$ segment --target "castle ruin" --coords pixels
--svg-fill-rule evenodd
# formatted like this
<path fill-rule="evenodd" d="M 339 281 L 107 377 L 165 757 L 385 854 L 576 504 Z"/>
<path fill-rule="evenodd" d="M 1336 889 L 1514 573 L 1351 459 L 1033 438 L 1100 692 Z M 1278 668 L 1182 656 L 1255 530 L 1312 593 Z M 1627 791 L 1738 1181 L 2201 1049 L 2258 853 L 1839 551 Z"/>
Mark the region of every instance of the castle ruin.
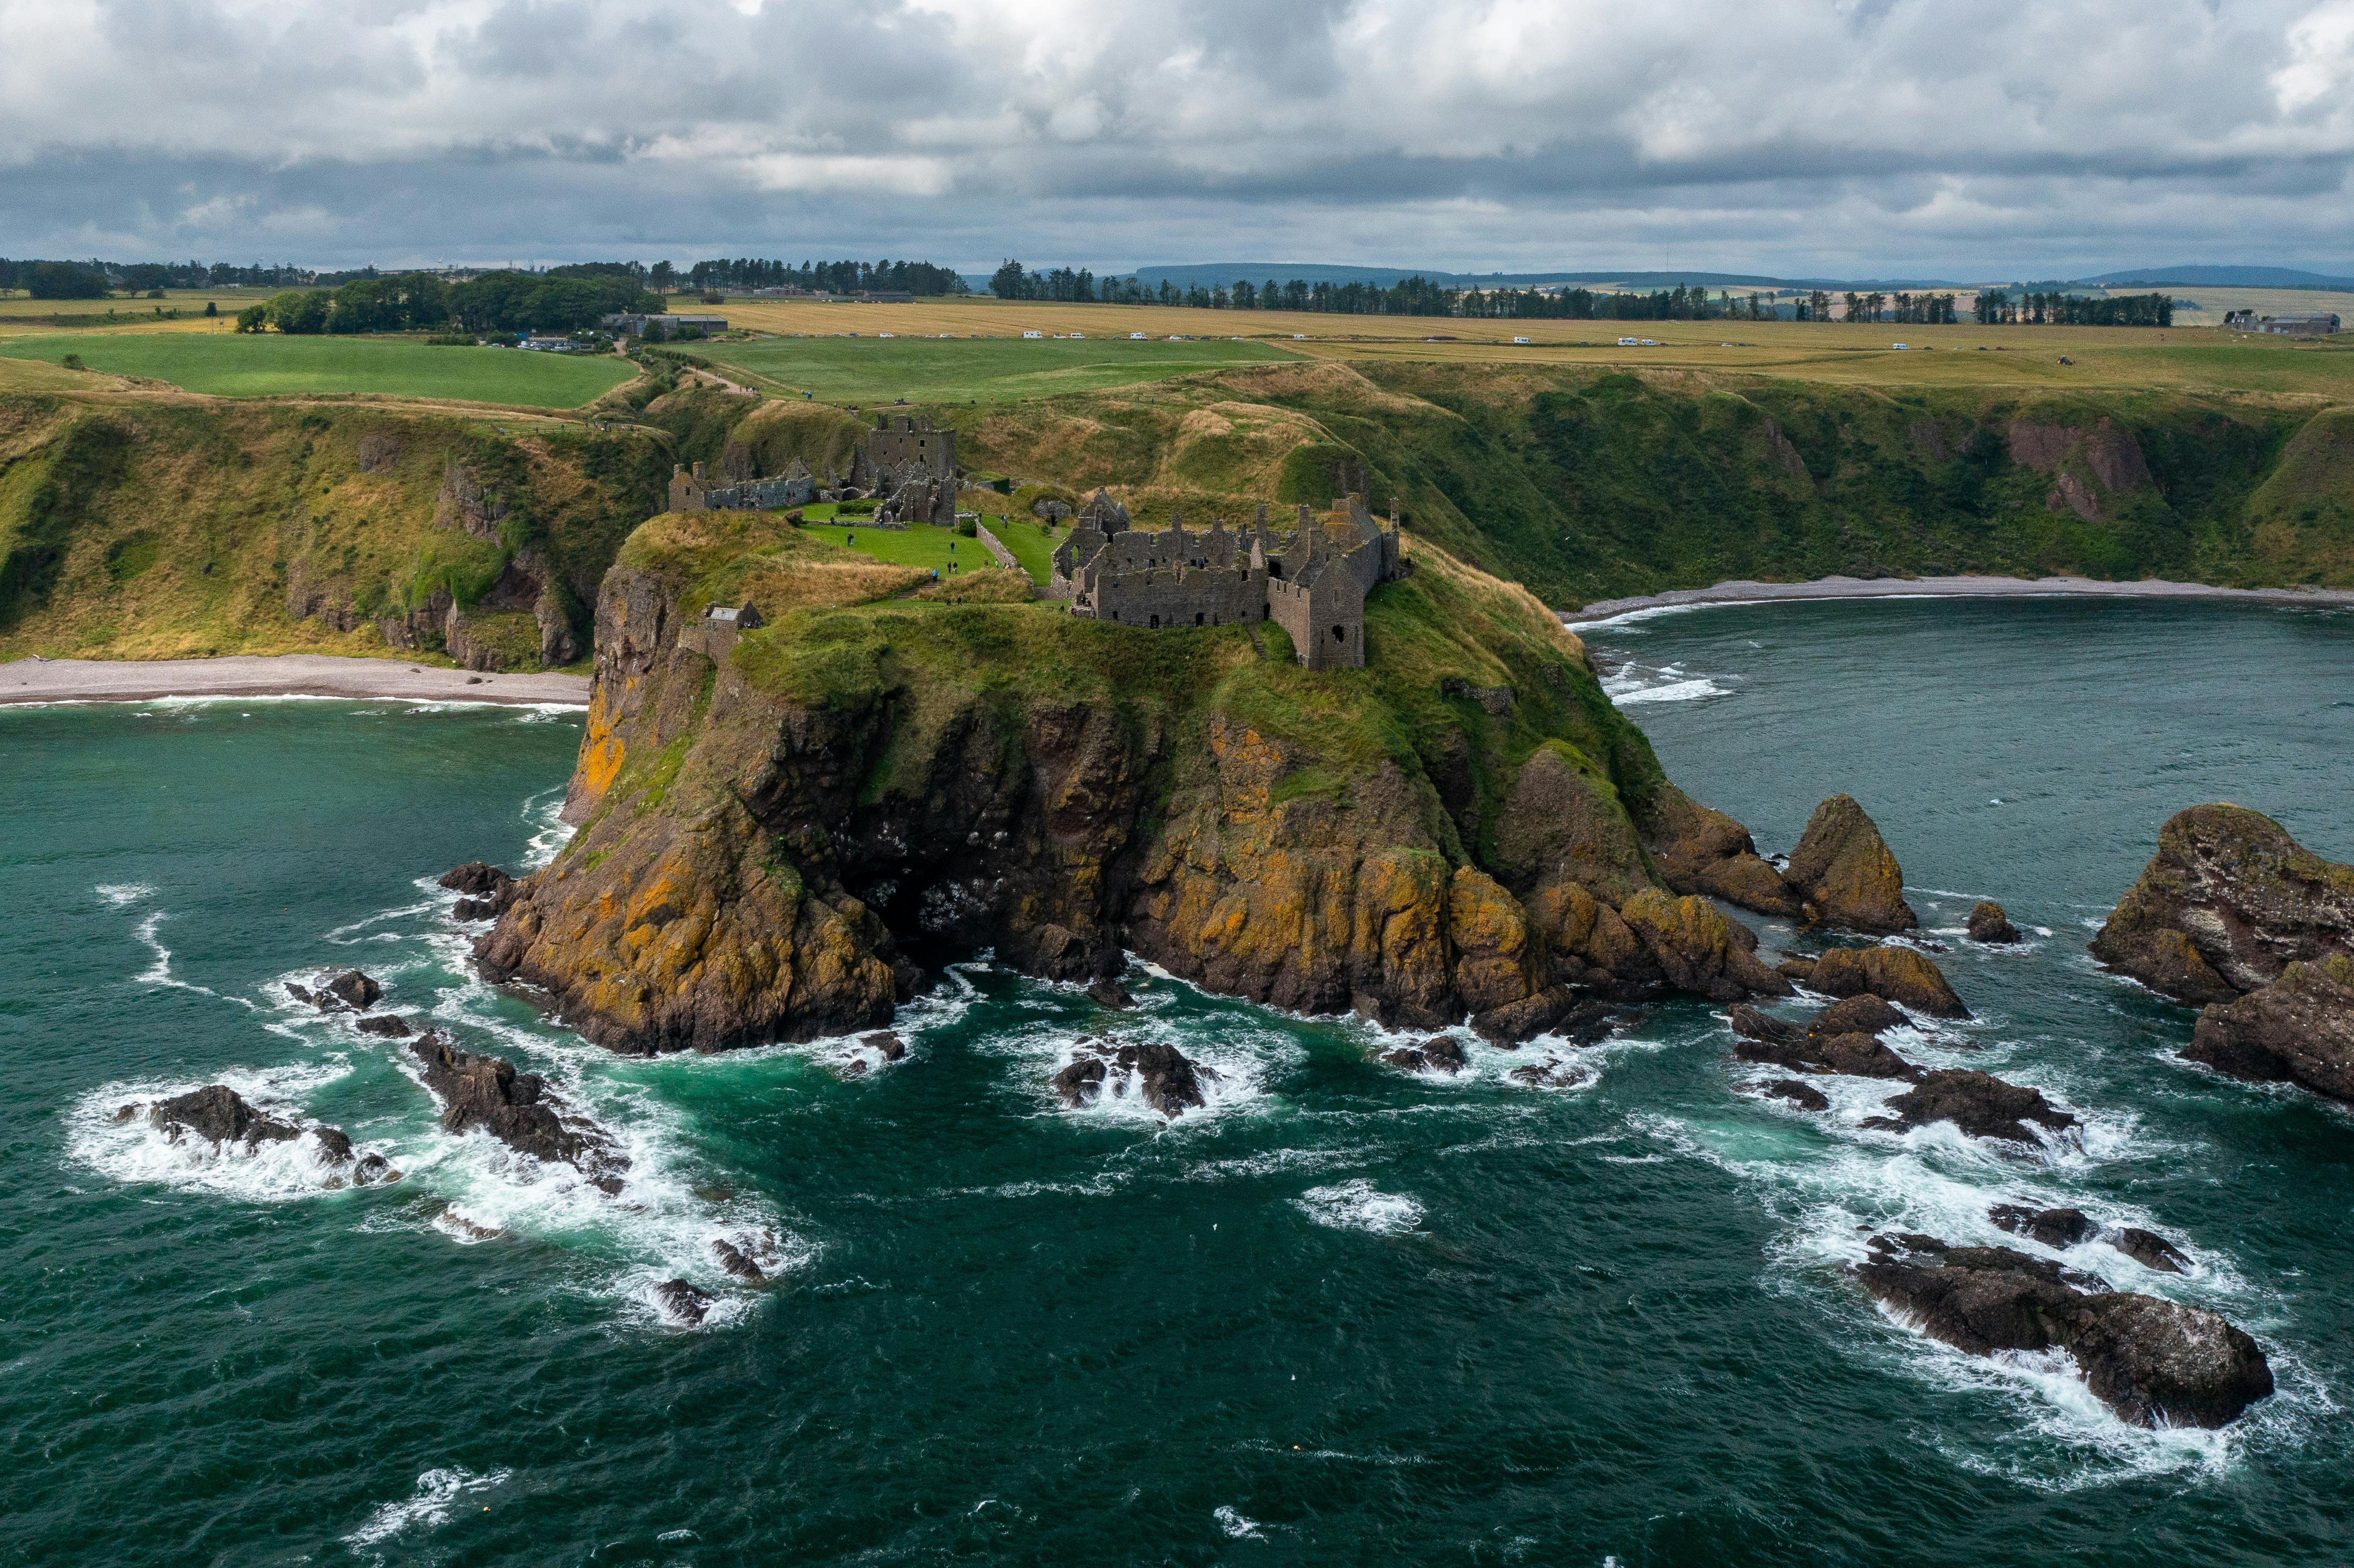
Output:
<path fill-rule="evenodd" d="M 1125 508 L 1099 490 L 1075 519 L 1070 534 L 1054 553 L 1049 595 L 1066 601 L 1070 613 L 1153 630 L 1271 621 L 1287 631 L 1299 662 L 1313 670 L 1364 665 L 1364 601 L 1376 585 L 1405 575 L 1394 500 L 1386 531 L 1354 494 L 1333 503 L 1342 521 L 1327 526 L 1302 503 L 1294 531 L 1279 535 L 1270 530 L 1263 505 L 1252 528 L 1231 533 L 1215 518 L 1207 531 L 1188 531 L 1179 516 L 1163 532 L 1135 528 Z"/>
<path fill-rule="evenodd" d="M 784 474 L 728 484 L 714 484 L 706 476 L 705 464 L 675 465 L 669 487 L 669 511 L 708 510 L 766 510 L 810 503 L 873 498 L 881 501 L 872 519 L 861 524 L 896 530 L 918 521 L 953 527 L 958 481 L 955 430 L 937 429 L 920 416 L 883 414 L 866 441 L 854 449 L 849 473 L 837 479 L 830 471 L 821 479 L 797 460 Z"/>

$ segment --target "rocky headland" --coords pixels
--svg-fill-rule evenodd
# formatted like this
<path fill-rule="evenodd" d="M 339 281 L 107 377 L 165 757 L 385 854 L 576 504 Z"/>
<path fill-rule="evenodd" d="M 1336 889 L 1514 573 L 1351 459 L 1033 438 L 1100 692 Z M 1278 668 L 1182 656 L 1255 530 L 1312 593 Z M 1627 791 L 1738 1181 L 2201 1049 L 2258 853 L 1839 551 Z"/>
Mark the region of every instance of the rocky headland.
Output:
<path fill-rule="evenodd" d="M 972 582 L 879 599 L 872 571 L 773 518 L 708 513 L 656 517 L 631 536 L 600 593 L 590 714 L 566 811 L 580 831 L 547 868 L 489 893 L 498 921 L 475 949 L 486 974 L 541 988 L 586 1035 L 621 1052 L 706 1051 L 881 1027 L 943 952 L 987 950 L 1030 975 L 1076 981 L 1115 974 L 1126 951 L 1214 991 L 1305 1013 L 1350 1013 L 1425 1031 L 1464 1022 L 1503 1044 L 1552 1029 L 1582 1001 L 1686 993 L 1723 1001 L 1790 994 L 1791 984 L 1712 899 L 1876 932 L 1911 925 L 1893 858 L 1853 800 L 1827 801 L 1784 874 L 1763 859 L 1741 823 L 1685 797 L 1601 691 L 1579 642 L 1531 596 L 1419 542 L 1409 546 L 1413 572 L 1372 597 L 1363 671 L 1299 671 L 1268 624 L 1160 633 L 1092 621 Z M 769 624 L 742 634 L 702 629 L 705 604 L 761 603 Z"/>
<path fill-rule="evenodd" d="M 2354 866 L 2330 862 L 2305 849 L 2271 818 L 2230 804 L 2207 804 L 2180 811 L 2161 828 L 2157 853 L 2109 916 L 2091 945 L 2101 961 L 2179 1001 L 2203 1006 L 2184 1056 L 2233 1076 L 2256 1081 L 2285 1081 L 2338 1101 L 2354 1103 Z"/>

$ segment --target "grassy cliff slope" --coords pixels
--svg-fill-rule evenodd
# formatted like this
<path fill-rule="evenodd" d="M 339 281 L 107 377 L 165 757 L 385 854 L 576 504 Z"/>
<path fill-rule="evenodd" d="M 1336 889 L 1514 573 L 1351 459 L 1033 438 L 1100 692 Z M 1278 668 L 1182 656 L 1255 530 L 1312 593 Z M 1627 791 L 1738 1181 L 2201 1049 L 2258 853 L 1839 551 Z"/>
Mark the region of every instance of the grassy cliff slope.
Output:
<path fill-rule="evenodd" d="M 569 628 L 575 658 L 586 650 L 597 587 L 626 533 L 659 506 L 671 463 L 658 439 L 646 435 L 600 437 L 551 426 L 511 438 L 480 423 L 391 408 L 0 395 L 0 654 L 143 658 L 240 652 L 448 651 L 450 606 L 460 607 L 459 652 L 482 667 L 537 667 L 543 641 L 535 609 Z"/>

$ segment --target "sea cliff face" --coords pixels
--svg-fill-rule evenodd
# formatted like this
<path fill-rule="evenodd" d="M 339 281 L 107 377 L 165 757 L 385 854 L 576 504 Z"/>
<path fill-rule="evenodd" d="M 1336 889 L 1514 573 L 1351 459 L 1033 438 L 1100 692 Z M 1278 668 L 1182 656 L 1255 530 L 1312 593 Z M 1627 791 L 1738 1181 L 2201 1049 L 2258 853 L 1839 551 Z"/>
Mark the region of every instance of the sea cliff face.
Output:
<path fill-rule="evenodd" d="M 591 710 L 567 810 L 581 830 L 556 863 L 524 882 L 478 952 L 486 972 L 545 987 L 588 1036 L 622 1051 L 705 1050 L 844 1032 L 885 1022 L 940 953 L 987 949 L 1028 973 L 1066 980 L 1115 971 L 1129 951 L 1214 991 L 1308 1012 L 1350 1012 L 1416 1027 L 1500 1017 L 1509 1034 L 1543 1027 L 1580 989 L 1625 997 L 1679 988 L 1728 1000 L 1787 988 L 1712 904 L 1670 891 L 1664 863 L 1686 874 L 1753 849 L 1739 824 L 1685 800 L 1601 692 L 1578 643 L 1532 596 L 1421 546 L 1407 580 L 1383 588 L 1369 609 L 1366 670 L 1309 673 L 1268 625 L 1160 633 L 1074 619 L 1047 604 L 1001 601 L 1012 573 L 957 584 L 954 597 L 875 598 L 870 567 L 767 518 L 701 514 L 654 519 L 635 535 L 602 586 Z M 688 618 L 709 601 L 748 599 L 770 614 L 768 627 L 714 639 Z"/>

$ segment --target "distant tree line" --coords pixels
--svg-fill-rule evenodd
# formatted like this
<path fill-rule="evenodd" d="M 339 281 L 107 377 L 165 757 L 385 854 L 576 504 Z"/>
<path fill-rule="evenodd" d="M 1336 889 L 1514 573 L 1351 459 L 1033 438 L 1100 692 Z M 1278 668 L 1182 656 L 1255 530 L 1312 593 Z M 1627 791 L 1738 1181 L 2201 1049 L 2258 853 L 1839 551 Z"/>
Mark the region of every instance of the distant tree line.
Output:
<path fill-rule="evenodd" d="M 2171 293 L 2160 292 L 2117 297 L 2080 295 L 2054 290 L 2024 291 L 2014 297 L 2006 289 L 1980 291 L 1973 314 L 1979 324 L 2050 324 L 2099 326 L 2171 326 L 2175 302 Z"/>
<path fill-rule="evenodd" d="M 1534 289 L 1463 290 L 1444 286 L 1416 275 L 1385 287 L 1372 283 L 1267 280 L 1180 289 L 1166 279 L 1152 288 L 1131 277 L 1096 278 L 1087 270 L 1031 270 L 1009 259 L 991 276 L 990 291 L 1001 299 L 1076 302 L 1149 303 L 1211 309 L 1299 311 L 1343 314 L 1503 319 L 1639 320 L 1775 319 L 1771 297 L 1755 293 L 1737 299 L 1728 291 L 1712 297 L 1704 287 L 1684 286 L 1646 293 L 1610 293 L 1578 288 L 1558 291 Z"/>
<path fill-rule="evenodd" d="M 814 292 L 904 291 L 918 295 L 962 294 L 970 291 L 954 270 L 919 261 L 803 261 L 797 266 L 780 260 L 748 259 L 696 261 L 684 275 L 685 282 L 693 289 L 748 291 L 765 288 L 795 287 Z M 665 286 L 675 275 L 666 262 L 654 269 L 654 286 Z"/>
<path fill-rule="evenodd" d="M 482 334 L 524 332 L 572 332 L 590 327 L 608 313 L 662 313 L 667 307 L 662 297 L 644 289 L 631 263 L 590 263 L 535 272 L 497 270 L 453 284 L 430 272 L 398 273 L 353 280 L 337 288 L 286 291 L 239 313 L 236 328 L 243 333 L 272 329 L 291 334 L 387 333 L 447 330 Z"/>
<path fill-rule="evenodd" d="M 100 260 L 78 261 L 0 260 L 0 289 L 23 289 L 37 299 L 100 298 L 117 289 L 135 292 L 171 288 L 279 287 L 312 283 L 318 280 L 312 271 L 285 265 L 240 267 L 196 262 L 118 264 Z"/>

